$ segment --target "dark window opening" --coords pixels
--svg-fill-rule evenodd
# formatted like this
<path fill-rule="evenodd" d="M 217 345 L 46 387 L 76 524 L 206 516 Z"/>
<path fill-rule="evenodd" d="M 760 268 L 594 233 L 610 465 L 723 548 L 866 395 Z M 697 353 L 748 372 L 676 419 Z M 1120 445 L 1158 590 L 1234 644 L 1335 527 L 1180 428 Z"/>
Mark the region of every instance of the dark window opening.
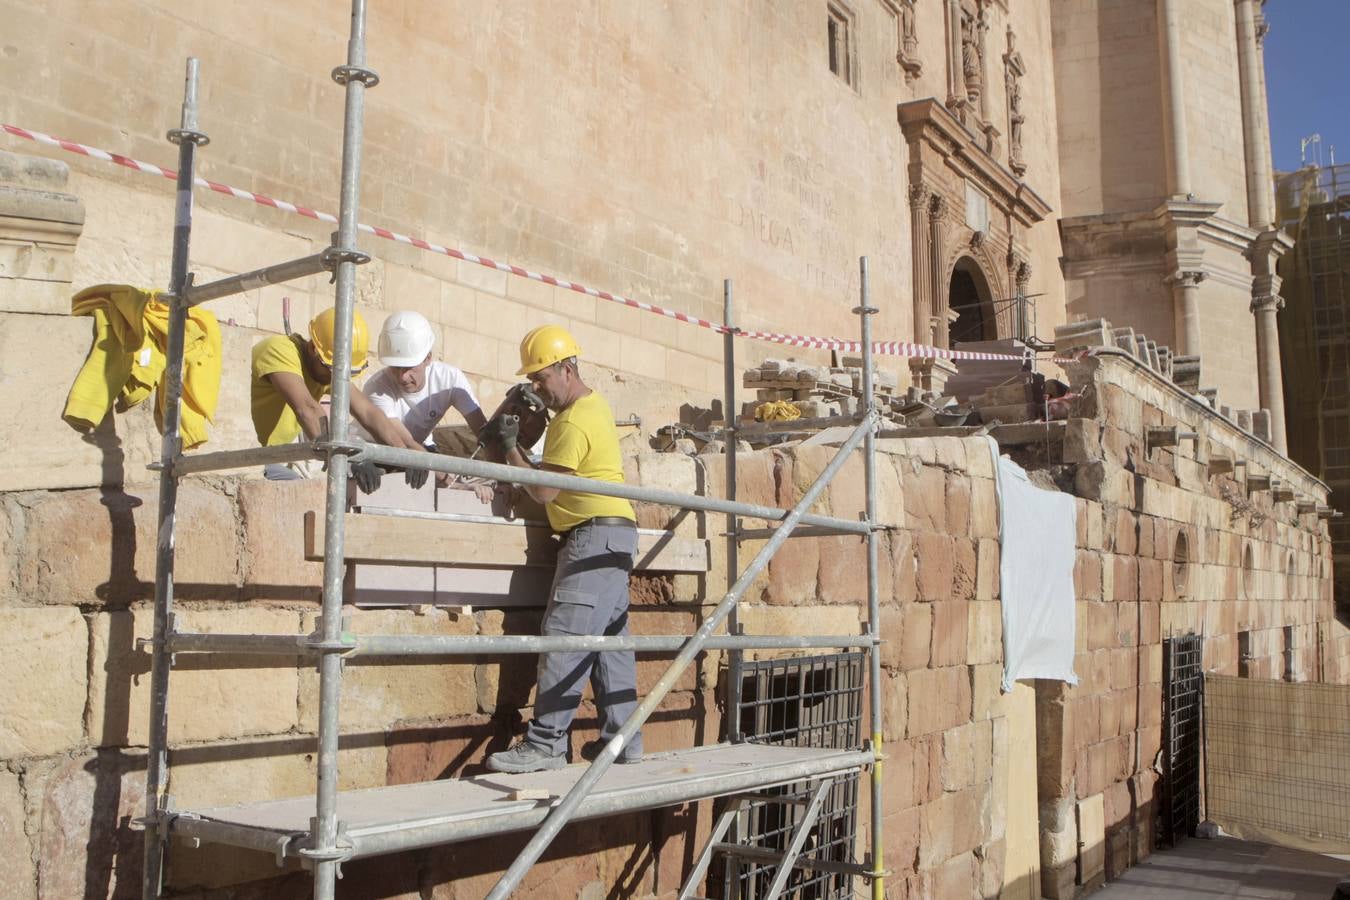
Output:
<path fill-rule="evenodd" d="M 827 7 L 827 41 L 829 65 L 830 71 L 851 86 L 855 84 L 853 38 L 849 15 L 842 9 L 830 3 Z"/>

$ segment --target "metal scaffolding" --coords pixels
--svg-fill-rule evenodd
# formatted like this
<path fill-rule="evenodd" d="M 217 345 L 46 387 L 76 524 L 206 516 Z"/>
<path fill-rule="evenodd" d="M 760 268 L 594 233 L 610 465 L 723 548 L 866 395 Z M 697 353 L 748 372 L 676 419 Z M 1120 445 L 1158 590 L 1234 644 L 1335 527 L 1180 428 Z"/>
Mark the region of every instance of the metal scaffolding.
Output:
<path fill-rule="evenodd" d="M 356 266 L 370 259 L 356 247 L 364 95 L 379 79 L 365 64 L 365 0 L 353 0 L 347 59 L 331 76 L 346 89 L 339 228 L 325 252 L 195 287 L 188 270 L 195 150 L 209 141 L 197 128 L 197 62 L 189 59 L 180 127 L 168 135 L 179 148 L 167 356 L 155 592 L 143 897 L 160 897 L 166 849 L 172 835 L 275 853 L 279 861 L 296 857 L 314 872 L 313 897 L 331 900 L 342 861 L 514 831 L 533 830 L 534 835 L 488 896 L 506 898 L 567 822 L 810 781 L 814 799 L 786 849 L 775 857 L 761 849 L 744 851 L 777 870 L 764 896 L 778 896 L 796 868 L 866 877 L 875 900 L 883 898 L 881 763 L 882 739 L 877 526 L 876 521 L 875 435 L 880 421 L 875 406 L 867 260 L 860 260 L 860 325 L 863 354 L 862 400 L 855 427 L 820 475 L 790 510 L 736 502 L 736 419 L 733 330 L 725 335 L 724 435 L 727 455 L 726 500 L 393 448 L 333 436 L 348 435 L 350 378 L 333 378 L 328 433 L 317 440 L 280 447 L 183 455 L 179 433 L 186 310 L 199 303 L 330 269 L 335 275 L 336 334 L 332 370 L 350 372 Z M 349 465 L 353 460 L 607 495 L 727 516 L 727 592 L 693 635 L 607 637 L 351 635 L 343 630 L 344 531 Z M 505 780 L 544 780 L 561 799 L 549 806 L 530 801 L 504 803 L 499 785 L 490 792 L 470 778 L 338 793 L 339 697 L 345 659 L 620 649 L 675 653 L 672 664 L 593 763 Z M 205 634 L 180 631 L 174 622 L 175 513 L 178 481 L 185 475 L 308 458 L 327 461 L 322 612 L 313 634 Z M 181 654 L 289 654 L 318 660 L 320 687 L 316 796 L 211 809 L 178 810 L 168 794 L 168 690 L 175 656 Z M 867 655 L 870 742 L 847 748 L 775 746 L 745 741 L 738 720 L 743 649 L 859 649 Z M 856 535 L 867 541 L 868 625 L 863 635 L 745 635 L 735 615 L 743 593 L 791 536 Z M 729 650 L 727 743 L 661 754 L 611 773 L 609 768 L 698 654 L 711 649 Z M 826 861 L 802 854 L 808 832 L 835 778 L 871 768 L 870 853 L 863 864 Z M 863 521 L 851 521 L 806 512 L 858 448 L 863 451 L 866 499 Z M 739 571 L 739 542 L 766 540 L 744 571 Z M 725 321 L 733 322 L 730 281 L 724 291 Z M 774 527 L 742 529 L 741 518 L 761 519 Z M 714 848 L 711 844 L 699 862 L 704 872 Z M 689 896 L 698 872 L 692 872 L 682 896 Z"/>

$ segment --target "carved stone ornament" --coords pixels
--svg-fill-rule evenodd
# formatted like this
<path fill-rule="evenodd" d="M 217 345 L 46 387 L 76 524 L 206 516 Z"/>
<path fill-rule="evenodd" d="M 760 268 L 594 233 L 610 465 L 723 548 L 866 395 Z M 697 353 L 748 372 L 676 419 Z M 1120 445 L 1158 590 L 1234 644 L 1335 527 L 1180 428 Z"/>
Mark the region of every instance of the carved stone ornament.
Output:
<path fill-rule="evenodd" d="M 918 57 L 918 39 L 914 5 L 917 0 L 900 0 L 898 12 L 899 38 L 899 50 L 897 61 L 904 72 L 906 83 L 912 82 L 922 74 L 922 64 Z"/>
<path fill-rule="evenodd" d="M 972 250 L 978 250 L 986 244 L 987 236 L 987 232 L 981 230 L 977 230 L 972 233 L 969 244 Z"/>
<path fill-rule="evenodd" d="M 929 211 L 930 219 L 934 221 L 938 221 L 944 218 L 948 214 L 950 207 L 945 196 L 938 194 L 934 194 L 931 198 L 929 204 Z"/>
<path fill-rule="evenodd" d="M 908 194 L 910 206 L 914 208 L 922 208 L 928 205 L 930 193 L 928 188 L 922 184 L 909 185 Z"/>

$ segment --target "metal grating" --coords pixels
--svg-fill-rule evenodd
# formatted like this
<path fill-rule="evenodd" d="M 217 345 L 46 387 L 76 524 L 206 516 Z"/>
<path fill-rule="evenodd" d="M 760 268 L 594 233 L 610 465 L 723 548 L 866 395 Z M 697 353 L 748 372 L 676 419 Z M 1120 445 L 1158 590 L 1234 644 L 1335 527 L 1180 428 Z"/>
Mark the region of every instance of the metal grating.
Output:
<path fill-rule="evenodd" d="M 1344 854 L 1350 851 L 1350 686 L 1207 676 L 1205 694 L 1206 815 L 1230 834 L 1253 840 L 1264 840 L 1318 852 Z"/>
<path fill-rule="evenodd" d="M 861 745 L 861 717 L 866 654 L 862 652 L 744 662 L 739 715 L 740 730 L 748 741 L 764 744 L 833 749 L 858 749 Z M 736 823 L 732 843 L 777 852 L 784 850 L 806 809 L 814 783 L 804 780 L 765 792 L 779 799 L 751 801 Z M 801 855 L 835 862 L 853 862 L 856 835 L 859 773 L 855 771 L 835 779 Z M 748 900 L 764 896 L 776 871 L 774 866 L 742 859 L 728 858 L 723 869 L 722 898 Z M 853 876 L 798 868 L 791 876 L 784 894 L 803 900 L 847 900 L 853 896 Z"/>
<path fill-rule="evenodd" d="M 1173 847 L 1181 840 L 1193 835 L 1199 822 L 1201 737 L 1203 691 L 1202 636 L 1192 635 L 1165 640 L 1164 647 L 1163 789 L 1162 822 L 1158 834 L 1162 846 Z"/>

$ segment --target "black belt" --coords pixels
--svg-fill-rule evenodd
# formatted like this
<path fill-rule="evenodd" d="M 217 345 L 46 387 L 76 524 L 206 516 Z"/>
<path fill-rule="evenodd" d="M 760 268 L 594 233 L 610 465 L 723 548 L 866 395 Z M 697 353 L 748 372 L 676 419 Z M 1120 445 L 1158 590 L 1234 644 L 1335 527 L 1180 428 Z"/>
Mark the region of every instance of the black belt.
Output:
<path fill-rule="evenodd" d="M 624 517 L 612 516 L 601 516 L 591 518 L 569 530 L 569 532 L 579 528 L 591 525 L 614 526 L 625 526 L 636 527 L 636 522 L 632 519 Z"/>
<path fill-rule="evenodd" d="M 560 533 L 564 542 L 576 531 L 591 525 L 610 526 L 625 526 L 636 528 L 636 521 L 625 517 L 609 516 L 592 517 L 566 531 Z"/>

